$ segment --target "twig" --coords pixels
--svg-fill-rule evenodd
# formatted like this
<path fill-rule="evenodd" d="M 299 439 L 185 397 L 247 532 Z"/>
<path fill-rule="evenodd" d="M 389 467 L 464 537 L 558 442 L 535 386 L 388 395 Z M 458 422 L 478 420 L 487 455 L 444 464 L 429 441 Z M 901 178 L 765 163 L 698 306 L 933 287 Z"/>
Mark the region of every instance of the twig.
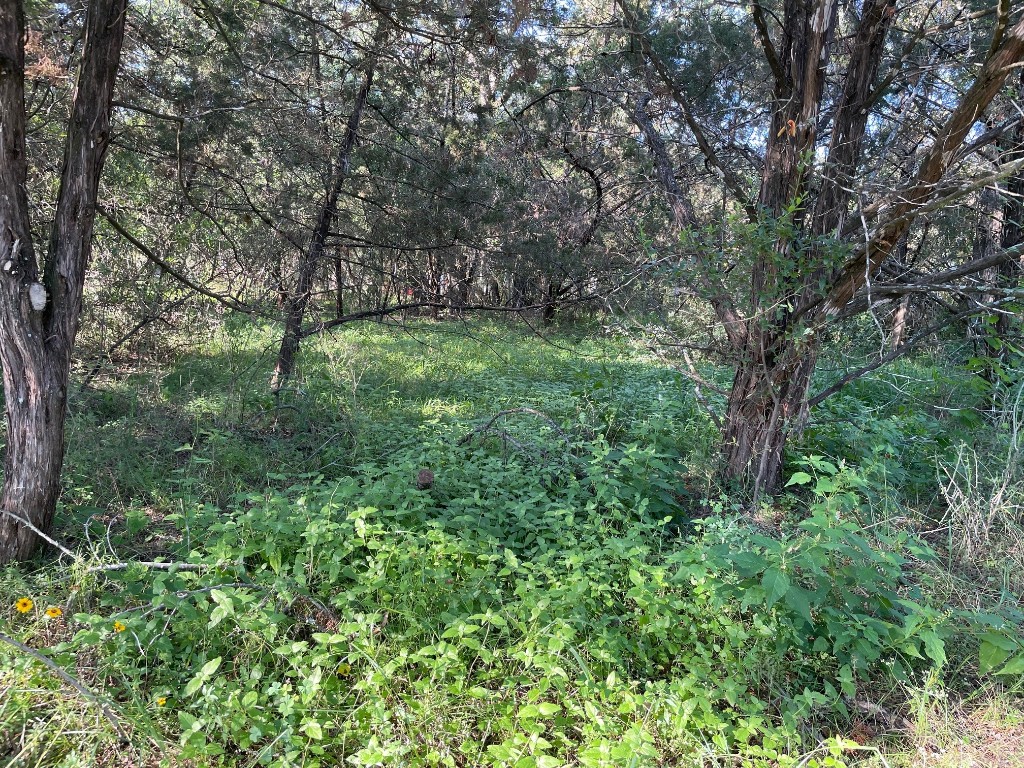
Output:
<path fill-rule="evenodd" d="M 146 568 L 169 570 L 194 571 L 198 571 L 213 567 L 207 564 L 198 564 L 175 562 L 131 561 L 88 567 L 85 572 L 90 573 L 125 570 L 134 566 L 140 566 Z"/>
<path fill-rule="evenodd" d="M 566 443 L 571 448 L 572 442 L 569 436 L 548 416 L 542 412 L 532 408 L 526 407 L 521 408 L 509 409 L 501 411 L 496 414 L 484 425 L 473 430 L 458 441 L 457 445 L 462 445 L 470 441 L 475 435 L 484 434 L 491 430 L 496 421 L 500 418 L 515 414 L 525 414 L 532 415 L 546 422 Z"/>
<path fill-rule="evenodd" d="M 74 688 L 86 699 L 98 705 L 104 715 L 112 725 L 120 740 L 123 744 L 129 741 L 128 736 L 114 712 L 100 697 L 46 656 L 26 645 L 5 635 L 0 632 L 0 640 L 8 644 L 39 661 L 56 675 Z"/>
<path fill-rule="evenodd" d="M 27 519 L 16 514 L 8 510 L 4 510 L 2 514 L 7 516 L 24 526 L 28 528 L 41 538 L 62 552 L 75 560 L 81 559 L 76 554 L 45 533 Z"/>
<path fill-rule="evenodd" d="M 146 568 L 169 570 L 198 571 L 212 567 L 205 564 L 198 564 L 175 562 L 131 561 L 88 567 L 84 573 L 90 573 L 125 570 L 133 566 L 140 566 Z M 77 562 L 81 562 L 82 558 L 72 551 L 41 530 L 27 519 L 8 510 L 4 510 L 1 514 L 8 516 L 31 530 L 37 535 L 56 548 Z M 109 529 L 108 531 L 108 547 L 109 545 Z"/>

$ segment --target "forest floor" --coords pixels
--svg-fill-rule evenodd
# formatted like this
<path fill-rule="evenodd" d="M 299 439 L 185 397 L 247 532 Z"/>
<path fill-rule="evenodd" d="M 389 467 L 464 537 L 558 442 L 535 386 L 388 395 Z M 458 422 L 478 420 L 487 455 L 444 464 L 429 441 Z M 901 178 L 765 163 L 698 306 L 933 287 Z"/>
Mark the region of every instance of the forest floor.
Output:
<path fill-rule="evenodd" d="M 31 766 L 627 766 L 1024 766 L 1024 644 L 1021 633 L 1024 557 L 1018 436 L 1021 392 L 1009 392 L 994 410 L 977 375 L 920 355 L 857 382 L 819 407 L 790 456 L 787 493 L 755 508 L 715 481 L 717 431 L 684 376 L 623 338 L 596 328 L 564 328 L 545 341 L 509 325 L 449 322 L 351 328 L 305 344 L 300 373 L 278 399 L 268 393 L 273 331 L 239 324 L 171 363 L 108 370 L 72 396 L 64 488 L 55 538 L 72 554 L 49 553 L 28 567 L 0 569 L 0 633 L 30 650 L 0 642 L 0 767 Z M 707 370 L 705 375 L 727 386 L 728 371 Z M 40 658 L 51 660 L 74 684 L 58 677 Z"/>

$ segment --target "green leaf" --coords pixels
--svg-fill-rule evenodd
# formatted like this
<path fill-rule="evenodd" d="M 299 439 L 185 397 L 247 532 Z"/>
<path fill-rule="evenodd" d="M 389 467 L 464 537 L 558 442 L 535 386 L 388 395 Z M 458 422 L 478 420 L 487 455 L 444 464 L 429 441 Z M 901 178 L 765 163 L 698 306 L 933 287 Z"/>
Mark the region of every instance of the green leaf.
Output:
<path fill-rule="evenodd" d="M 814 490 L 816 494 L 823 495 L 835 492 L 837 488 L 836 484 L 832 479 L 825 477 L 819 477 Z"/>
<path fill-rule="evenodd" d="M 1020 654 L 1012 659 L 1002 668 L 995 674 L 1002 675 L 1020 675 L 1024 674 L 1024 654 Z"/>
<path fill-rule="evenodd" d="M 308 720 L 301 726 L 301 730 L 307 734 L 312 740 L 321 740 L 323 736 L 322 728 L 319 722 L 315 720 Z"/>
<path fill-rule="evenodd" d="M 982 637 L 983 641 L 987 642 L 1010 653 L 1018 650 L 1019 644 L 1015 639 L 1000 632 L 990 632 L 983 633 Z"/>
<path fill-rule="evenodd" d="M 1001 647 L 986 639 L 982 641 L 979 651 L 979 671 L 983 673 L 989 672 L 1002 663 L 1010 656 L 1011 651 Z"/>
<path fill-rule="evenodd" d="M 946 662 L 946 656 L 944 642 L 936 631 L 931 630 L 922 633 L 921 637 L 923 642 L 926 655 L 940 666 Z"/>
<path fill-rule="evenodd" d="M 742 576 L 747 577 L 752 576 L 761 571 L 765 564 L 764 558 L 759 555 L 752 552 L 738 552 L 738 553 L 727 555 L 736 571 Z"/>
<path fill-rule="evenodd" d="M 187 712 L 179 710 L 178 713 L 178 718 L 182 730 L 185 734 L 198 731 L 203 727 L 202 721 Z"/>
<path fill-rule="evenodd" d="M 199 690 L 206 680 L 200 675 L 196 675 L 188 682 L 184 690 L 184 696 L 187 697 L 191 696 Z"/>
<path fill-rule="evenodd" d="M 812 476 L 805 472 L 799 471 L 791 476 L 785 487 L 788 487 L 792 485 L 804 485 L 811 482 L 813 480 Z"/>
<path fill-rule="evenodd" d="M 228 614 L 228 612 L 224 606 L 218 605 L 213 610 L 210 615 L 210 620 L 208 624 L 208 628 L 212 628 L 218 625 Z"/>
<path fill-rule="evenodd" d="M 770 568 L 764 572 L 762 579 L 762 585 L 765 590 L 767 598 L 767 607 L 771 607 L 789 591 L 790 587 L 790 581 L 787 575 L 777 568 Z"/>
<path fill-rule="evenodd" d="M 803 588 L 793 585 L 788 590 L 785 594 L 785 603 L 803 618 L 810 624 L 815 623 L 811 613 L 810 598 L 812 594 Z"/>
<path fill-rule="evenodd" d="M 201 687 L 218 668 L 221 662 L 221 656 L 207 662 L 197 674 L 189 681 L 184 690 L 185 697 L 190 696 L 197 692 Z"/>

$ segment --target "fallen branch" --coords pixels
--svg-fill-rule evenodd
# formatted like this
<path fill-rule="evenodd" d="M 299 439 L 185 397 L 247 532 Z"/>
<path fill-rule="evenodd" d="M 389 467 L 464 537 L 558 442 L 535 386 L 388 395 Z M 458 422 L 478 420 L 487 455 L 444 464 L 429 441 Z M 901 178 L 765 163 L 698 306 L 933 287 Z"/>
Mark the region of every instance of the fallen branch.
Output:
<path fill-rule="evenodd" d="M 41 538 L 68 556 L 75 560 L 80 560 L 79 556 L 69 549 L 61 544 L 45 533 L 26 518 L 18 515 L 8 510 L 4 510 L 2 514 L 9 517 L 29 529 Z"/>
<path fill-rule="evenodd" d="M 65 682 L 72 686 L 82 697 L 98 706 L 111 724 L 122 743 L 127 743 L 129 739 L 127 733 L 122 727 L 119 720 L 110 706 L 99 696 L 91 691 L 83 684 L 46 656 L 26 645 L 5 635 L 0 632 L 0 640 L 6 643 L 37 660 Z"/>
<path fill-rule="evenodd" d="M 125 570 L 134 566 L 164 570 L 199 571 L 215 567 L 205 564 L 199 564 L 176 562 L 132 561 L 103 565 L 93 566 L 86 569 L 85 573 L 107 572 Z"/>
<path fill-rule="evenodd" d="M 494 415 L 486 424 L 473 430 L 458 441 L 457 445 L 462 445 L 468 442 L 478 435 L 484 435 L 491 431 L 495 423 L 501 418 L 516 414 L 524 414 L 531 415 L 540 419 L 550 426 L 567 444 L 571 448 L 572 442 L 569 436 L 548 416 L 542 412 L 528 407 L 503 410 Z"/>
<path fill-rule="evenodd" d="M 93 566 L 86 568 L 85 573 L 107 572 L 125 570 L 134 566 L 156 569 L 169 570 L 198 571 L 212 567 L 205 564 L 199 564 L 176 562 L 129 561 Z M 10 517 L 20 524 L 28 528 L 41 538 L 54 547 L 77 562 L 82 563 L 82 557 L 66 547 L 34 525 L 29 520 L 10 511 L 4 511 L 0 514 Z"/>

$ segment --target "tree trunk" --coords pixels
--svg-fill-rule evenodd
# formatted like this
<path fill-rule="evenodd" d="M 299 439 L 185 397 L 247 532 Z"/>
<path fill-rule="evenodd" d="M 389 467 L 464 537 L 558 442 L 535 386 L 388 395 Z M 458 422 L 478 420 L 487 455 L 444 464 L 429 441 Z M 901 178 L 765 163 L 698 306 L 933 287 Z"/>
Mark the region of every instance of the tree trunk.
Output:
<path fill-rule="evenodd" d="M 542 321 L 545 326 L 549 326 L 553 323 L 558 307 L 558 301 L 562 292 L 561 285 L 557 283 L 551 278 L 544 278 L 542 317 Z"/>
<path fill-rule="evenodd" d="M 60 360 L 44 359 L 41 369 L 8 375 L 10 368 L 9 356 L 5 354 L 3 358 L 5 395 L 8 401 L 7 416 L 8 422 L 6 451 L 4 465 L 4 487 L 3 510 L 27 520 L 36 528 L 45 532 L 51 529 L 60 485 L 60 475 L 64 454 L 64 429 L 68 368 Z M 12 516 L 6 514 L 0 521 L 0 563 L 28 560 L 37 546 L 37 534 Z"/>
<path fill-rule="evenodd" d="M 335 312 L 336 318 L 341 318 L 344 314 L 344 290 L 345 286 L 344 273 L 344 266 L 342 258 L 342 251 L 340 250 L 335 254 L 334 265 L 335 293 Z"/>
<path fill-rule="evenodd" d="M 902 296 L 892 317 L 892 329 L 887 341 L 887 345 L 890 351 L 898 349 L 902 345 L 905 338 L 908 325 L 910 304 L 910 294 Z M 894 262 L 905 269 L 911 267 L 908 262 L 909 248 L 908 237 L 904 236 L 896 247 Z M 915 253 L 919 254 L 923 246 L 923 242 L 927 232 L 926 227 Z"/>
<path fill-rule="evenodd" d="M 1003 215 L 1004 213 L 999 186 L 995 184 L 982 190 L 979 201 L 979 207 L 972 250 L 972 260 L 988 258 L 993 257 L 1002 246 L 1003 234 Z M 976 346 L 979 341 L 985 346 L 983 354 L 991 358 L 998 355 L 998 350 L 993 344 L 994 321 L 992 327 L 988 326 L 989 318 L 983 315 L 971 319 L 967 324 L 969 341 Z M 994 267 L 983 272 L 983 278 L 993 284 L 998 282 L 999 267 Z M 983 376 L 989 383 L 994 383 L 998 377 L 991 363 L 985 365 Z M 987 304 L 993 303 L 996 298 L 986 295 L 982 300 Z M 962 301 L 961 307 L 967 303 Z"/>
<path fill-rule="evenodd" d="M 344 138 L 333 166 L 330 181 L 307 249 L 300 259 L 295 289 L 289 295 L 285 304 L 285 327 L 271 384 L 272 391 L 277 394 L 292 375 L 302 336 L 301 327 L 311 295 L 315 276 L 324 254 L 327 237 L 337 216 L 337 205 L 343 185 L 348 175 L 351 154 L 354 148 L 361 118 L 374 75 L 374 65 L 371 61 L 366 68 L 364 79 L 347 124 Z"/>
<path fill-rule="evenodd" d="M 753 492 L 755 500 L 763 493 L 773 493 L 781 483 L 785 445 L 792 432 L 801 429 L 807 414 L 807 394 L 817 357 L 816 346 L 799 351 L 789 349 L 784 360 L 773 361 L 755 348 L 751 348 L 752 360 L 737 367 L 728 403 L 723 433 L 723 475 L 730 480 L 737 481 Z"/>
<path fill-rule="evenodd" d="M 125 24 L 126 0 L 92 0 L 87 9 L 82 57 L 69 121 L 62 170 L 42 283 L 32 238 L 26 184 L 28 167 L 25 141 L 24 62 L 25 21 L 21 3 L 9 1 L 0 6 L 0 361 L 2 365 L 7 423 L 7 438 L 0 516 L 0 564 L 30 558 L 38 542 L 34 528 L 46 533 L 53 523 L 64 451 L 64 424 L 71 355 L 79 325 L 86 268 L 90 254 L 98 186 L 108 144 L 111 107 Z"/>
<path fill-rule="evenodd" d="M 899 348 L 903 343 L 906 333 L 909 318 L 910 296 L 909 294 L 902 297 L 893 316 L 892 331 L 889 338 L 888 346 L 891 351 Z"/>
<path fill-rule="evenodd" d="M 752 491 L 756 500 L 762 493 L 774 493 L 782 484 L 784 447 L 790 434 L 801 430 L 806 416 L 808 390 L 817 355 L 817 341 L 812 337 L 799 340 L 790 333 L 791 313 L 797 297 L 808 289 L 809 275 L 783 276 L 779 269 L 795 248 L 788 239 L 779 239 L 773 253 L 758 258 L 752 270 L 751 318 L 747 325 L 727 408 L 722 446 L 722 475 L 725 480 L 739 483 Z M 838 12 L 836 0 L 821 0 L 817 3 L 788 0 L 785 10 L 774 92 L 775 102 L 758 201 L 762 210 L 775 219 L 792 218 L 791 226 L 816 229 L 833 228 L 845 210 L 842 185 L 835 181 L 845 175 L 858 157 L 857 147 L 864 128 L 850 118 L 850 107 L 870 86 L 875 67 L 858 68 L 856 79 L 851 65 L 840 108 L 835 118 L 834 137 L 818 203 L 819 215 L 807 223 L 807 208 L 793 204 L 805 194 L 810 164 L 803 160 L 816 146 L 819 111 Z M 859 39 L 853 55 L 855 61 L 870 54 L 880 56 Z M 892 0 L 866 0 L 864 14 L 867 19 L 874 8 Z"/>
<path fill-rule="evenodd" d="M 1002 247 L 1008 249 L 1016 247 L 1024 240 L 1024 173 L 1019 172 L 1006 181 L 1006 194 L 1003 209 Z M 1013 163 L 1024 158 L 1024 124 L 1018 124 L 1009 137 L 1002 153 L 1004 161 Z M 1001 286 L 1010 287 L 1016 286 L 1024 269 L 1024 257 L 1019 256 L 1001 264 L 998 281 Z M 1020 328 L 1020 317 L 1009 311 L 1000 311 L 997 317 L 995 330 L 997 337 L 1003 340 L 1007 339 L 1013 328 Z M 1024 71 L 1022 71 L 1017 83 L 1018 93 L 1024 92 Z M 1004 343 L 999 350 L 1000 359 L 1005 359 L 1009 348 Z"/>
<path fill-rule="evenodd" d="M 695 250 L 694 286 L 712 306 L 735 354 L 737 369 L 727 411 L 722 450 L 722 478 L 741 482 L 759 493 L 772 493 L 781 486 L 783 448 L 787 437 L 800 431 L 807 415 L 809 386 L 819 348 L 818 332 L 847 307 L 879 269 L 925 205 L 930 202 L 971 129 L 1001 87 L 1008 73 L 1024 56 L 1024 18 L 1009 30 L 1002 24 L 974 81 L 938 129 L 909 184 L 872 209 L 869 238 L 852 238 L 853 222 L 847 222 L 863 154 L 863 136 L 879 95 L 874 83 L 898 9 L 895 0 L 863 0 L 855 36 L 843 40 L 844 70 L 832 67 L 838 0 L 784 0 L 777 45 L 768 27 L 769 17 L 757 0 L 750 3 L 754 25 L 774 80 L 772 116 L 767 138 L 760 189 L 755 204 L 747 199 L 745 187 L 724 165 L 667 65 L 652 47 L 647 30 L 625 0 L 618 1 L 633 41 L 639 45 L 652 72 L 662 80 L 709 166 L 720 170 L 724 182 L 755 226 L 779 223 L 774 248 L 761 249 L 751 267 L 749 307 L 742 313 L 699 246 Z M 654 158 L 676 227 L 694 227 L 693 207 L 674 177 L 665 146 L 645 108 L 650 96 L 642 95 L 632 114 Z M 825 76 L 832 69 L 842 82 L 828 119 L 830 140 L 818 183 L 811 183 L 819 151 L 818 132 Z M 849 257 L 830 241 L 847 245 Z"/>
<path fill-rule="evenodd" d="M 475 282 L 480 261 L 480 258 L 476 252 L 469 252 L 467 255 L 467 262 L 458 286 L 458 302 L 460 307 L 464 307 L 469 304 L 471 291 Z"/>

